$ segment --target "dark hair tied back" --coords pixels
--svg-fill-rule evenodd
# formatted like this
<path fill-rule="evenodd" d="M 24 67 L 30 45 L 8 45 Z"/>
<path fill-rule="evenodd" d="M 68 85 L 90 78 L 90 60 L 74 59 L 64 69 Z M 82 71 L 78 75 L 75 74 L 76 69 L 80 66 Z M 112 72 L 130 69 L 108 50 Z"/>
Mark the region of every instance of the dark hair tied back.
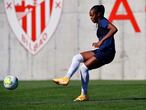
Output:
<path fill-rule="evenodd" d="M 101 16 L 104 16 L 105 10 L 104 6 L 102 5 L 96 5 L 94 6 L 90 9 L 95 11 L 95 13 L 101 13 Z"/>

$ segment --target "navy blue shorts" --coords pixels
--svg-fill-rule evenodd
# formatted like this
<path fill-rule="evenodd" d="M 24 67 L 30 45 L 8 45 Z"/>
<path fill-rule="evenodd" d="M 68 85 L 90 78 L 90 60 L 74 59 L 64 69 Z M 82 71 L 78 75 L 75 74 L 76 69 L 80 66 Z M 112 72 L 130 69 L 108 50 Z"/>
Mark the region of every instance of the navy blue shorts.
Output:
<path fill-rule="evenodd" d="M 98 58 L 96 59 L 102 62 L 100 63 L 107 64 L 113 61 L 113 60 L 115 56 L 115 52 L 116 54 L 115 50 L 111 49 L 109 49 L 102 51 L 100 49 L 96 49 L 92 51 L 95 53 L 95 57 Z"/>

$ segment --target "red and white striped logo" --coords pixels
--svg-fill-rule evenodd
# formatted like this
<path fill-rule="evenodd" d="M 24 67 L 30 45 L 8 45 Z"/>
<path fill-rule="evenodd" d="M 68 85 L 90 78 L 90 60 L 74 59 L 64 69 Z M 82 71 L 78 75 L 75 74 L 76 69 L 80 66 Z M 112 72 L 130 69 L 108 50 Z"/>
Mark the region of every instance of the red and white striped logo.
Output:
<path fill-rule="evenodd" d="M 27 50 L 33 54 L 36 54 L 47 42 L 49 40 L 56 28 L 60 18 L 63 4 L 63 0 L 4 0 L 5 6 L 6 11 L 9 23 L 12 28 L 18 39 L 21 43 Z"/>

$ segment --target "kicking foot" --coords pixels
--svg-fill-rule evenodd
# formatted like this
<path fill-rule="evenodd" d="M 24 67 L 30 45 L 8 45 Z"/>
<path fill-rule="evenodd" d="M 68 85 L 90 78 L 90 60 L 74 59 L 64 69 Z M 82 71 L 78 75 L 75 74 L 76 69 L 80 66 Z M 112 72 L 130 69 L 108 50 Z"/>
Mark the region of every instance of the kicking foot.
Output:
<path fill-rule="evenodd" d="M 77 97 L 74 101 L 81 101 L 79 102 L 84 101 L 88 101 L 89 99 L 90 98 L 86 95 L 82 95 L 81 93 L 81 95 Z"/>
<path fill-rule="evenodd" d="M 53 82 L 59 85 L 67 86 L 69 82 L 69 78 L 67 77 L 63 77 L 59 78 L 53 79 Z"/>

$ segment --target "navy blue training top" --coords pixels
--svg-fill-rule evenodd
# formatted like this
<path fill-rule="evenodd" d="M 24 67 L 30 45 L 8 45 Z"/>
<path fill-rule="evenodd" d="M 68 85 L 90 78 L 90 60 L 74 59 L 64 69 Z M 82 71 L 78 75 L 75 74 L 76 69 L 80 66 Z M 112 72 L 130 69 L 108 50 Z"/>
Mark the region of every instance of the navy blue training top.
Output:
<path fill-rule="evenodd" d="M 106 18 L 105 18 L 103 16 L 102 20 L 101 18 L 98 24 L 97 35 L 97 37 L 100 41 L 109 31 L 108 27 L 107 29 L 109 22 Z M 103 42 L 103 44 L 98 48 L 102 51 L 105 51 L 109 49 L 113 49 L 111 50 L 115 51 L 115 45 L 114 36 L 112 36 L 110 37 Z"/>

